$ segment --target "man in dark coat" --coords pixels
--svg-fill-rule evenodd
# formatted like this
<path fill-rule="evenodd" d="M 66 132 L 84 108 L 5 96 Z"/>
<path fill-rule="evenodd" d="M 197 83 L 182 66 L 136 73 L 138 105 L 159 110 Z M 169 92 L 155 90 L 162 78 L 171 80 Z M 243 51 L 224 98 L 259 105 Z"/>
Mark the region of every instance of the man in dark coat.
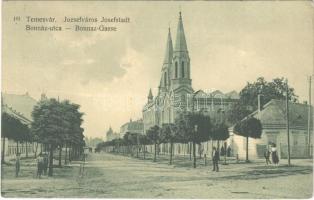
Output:
<path fill-rule="evenodd" d="M 219 151 L 215 148 L 217 147 L 213 147 L 212 157 L 213 163 L 213 171 L 214 171 L 218 172 L 219 170 L 218 162 L 219 160 Z"/>
<path fill-rule="evenodd" d="M 264 153 L 264 156 L 266 160 L 266 164 L 269 165 L 267 164 L 271 164 L 270 157 L 271 153 L 267 148 Z"/>
<path fill-rule="evenodd" d="M 15 170 L 15 176 L 18 177 L 20 170 L 20 153 L 17 153 L 16 155 Z"/>

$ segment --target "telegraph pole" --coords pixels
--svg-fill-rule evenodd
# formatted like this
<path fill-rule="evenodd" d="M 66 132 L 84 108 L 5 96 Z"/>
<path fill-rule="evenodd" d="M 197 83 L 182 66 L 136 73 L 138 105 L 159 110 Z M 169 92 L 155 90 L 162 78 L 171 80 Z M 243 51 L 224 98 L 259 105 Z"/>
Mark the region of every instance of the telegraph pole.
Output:
<path fill-rule="evenodd" d="M 288 81 L 286 78 L 286 124 L 287 134 L 288 150 L 288 166 L 290 166 L 291 165 L 290 160 L 290 142 L 289 127 L 289 97 L 288 99 L 289 92 Z"/>
<path fill-rule="evenodd" d="M 311 74 L 308 79 L 309 81 L 309 93 L 308 108 L 308 148 L 309 158 L 311 155 L 311 77 L 312 79 Z"/>

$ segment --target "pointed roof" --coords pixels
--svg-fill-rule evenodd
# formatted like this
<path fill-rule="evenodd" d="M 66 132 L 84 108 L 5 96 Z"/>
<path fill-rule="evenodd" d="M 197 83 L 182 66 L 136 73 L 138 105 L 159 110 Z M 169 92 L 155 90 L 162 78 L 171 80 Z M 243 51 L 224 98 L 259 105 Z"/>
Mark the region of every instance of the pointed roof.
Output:
<path fill-rule="evenodd" d="M 176 42 L 175 47 L 175 51 L 187 51 L 187 46 L 185 36 L 183 25 L 182 19 L 181 12 L 179 12 L 179 19 L 177 29 Z"/>
<path fill-rule="evenodd" d="M 151 99 L 153 98 L 152 90 L 150 88 L 148 98 Z"/>
<path fill-rule="evenodd" d="M 169 27 L 168 36 L 165 55 L 164 62 L 162 63 L 167 64 L 172 63 L 173 47 L 171 36 L 170 28 Z"/>

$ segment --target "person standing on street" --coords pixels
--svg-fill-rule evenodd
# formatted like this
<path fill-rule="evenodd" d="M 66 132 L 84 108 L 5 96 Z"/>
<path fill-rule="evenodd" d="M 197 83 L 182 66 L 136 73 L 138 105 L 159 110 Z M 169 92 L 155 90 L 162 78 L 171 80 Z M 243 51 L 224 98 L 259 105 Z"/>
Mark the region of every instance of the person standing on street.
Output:
<path fill-rule="evenodd" d="M 45 153 L 43 155 L 43 173 L 46 177 L 47 174 L 48 164 L 48 155 L 49 154 Z"/>
<path fill-rule="evenodd" d="M 44 159 L 42 153 L 40 153 L 37 159 L 37 178 L 41 178 L 42 173 L 43 171 L 44 163 Z"/>
<path fill-rule="evenodd" d="M 15 176 L 18 177 L 20 169 L 20 153 L 17 153 L 16 155 L 15 170 Z"/>
<path fill-rule="evenodd" d="M 219 170 L 218 162 L 219 160 L 219 151 L 215 148 L 217 147 L 213 147 L 212 157 L 213 163 L 213 171 L 214 171 L 218 172 Z"/>
<path fill-rule="evenodd" d="M 266 165 L 271 164 L 270 157 L 271 153 L 268 148 L 267 148 L 264 153 L 264 156 L 266 160 Z"/>
<path fill-rule="evenodd" d="M 277 151 L 276 144 L 273 143 L 271 150 L 272 160 L 275 165 L 276 166 L 277 166 L 279 162 L 279 158 L 277 154 Z"/>

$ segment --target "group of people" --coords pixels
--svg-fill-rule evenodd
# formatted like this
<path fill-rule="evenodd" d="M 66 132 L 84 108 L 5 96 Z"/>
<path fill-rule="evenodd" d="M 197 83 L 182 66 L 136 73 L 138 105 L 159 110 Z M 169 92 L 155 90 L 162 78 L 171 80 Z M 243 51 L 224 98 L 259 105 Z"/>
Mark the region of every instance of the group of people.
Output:
<path fill-rule="evenodd" d="M 277 166 L 279 163 L 279 158 L 277 152 L 276 144 L 272 143 L 269 148 L 268 146 L 265 152 L 264 151 L 264 156 L 266 161 L 266 165 L 274 163 L 272 164 L 275 164 Z M 272 162 L 270 161 L 270 157 L 272 158 Z"/>
<path fill-rule="evenodd" d="M 229 145 L 226 149 L 225 146 L 222 146 L 220 151 L 220 155 L 223 156 L 227 155 L 225 156 L 230 157 L 231 155 L 231 148 Z"/>
<path fill-rule="evenodd" d="M 42 174 L 45 175 L 47 175 L 48 163 L 48 154 L 44 153 L 40 153 L 37 159 L 37 174 L 36 176 L 37 178 L 41 178 Z"/>
<path fill-rule="evenodd" d="M 40 153 L 37 158 L 36 160 L 37 164 L 37 172 L 36 177 L 40 179 L 42 174 L 47 175 L 48 163 L 48 154 L 44 153 Z M 17 177 L 19 176 L 20 168 L 20 153 L 18 153 L 16 154 L 15 165 L 15 176 Z"/>

